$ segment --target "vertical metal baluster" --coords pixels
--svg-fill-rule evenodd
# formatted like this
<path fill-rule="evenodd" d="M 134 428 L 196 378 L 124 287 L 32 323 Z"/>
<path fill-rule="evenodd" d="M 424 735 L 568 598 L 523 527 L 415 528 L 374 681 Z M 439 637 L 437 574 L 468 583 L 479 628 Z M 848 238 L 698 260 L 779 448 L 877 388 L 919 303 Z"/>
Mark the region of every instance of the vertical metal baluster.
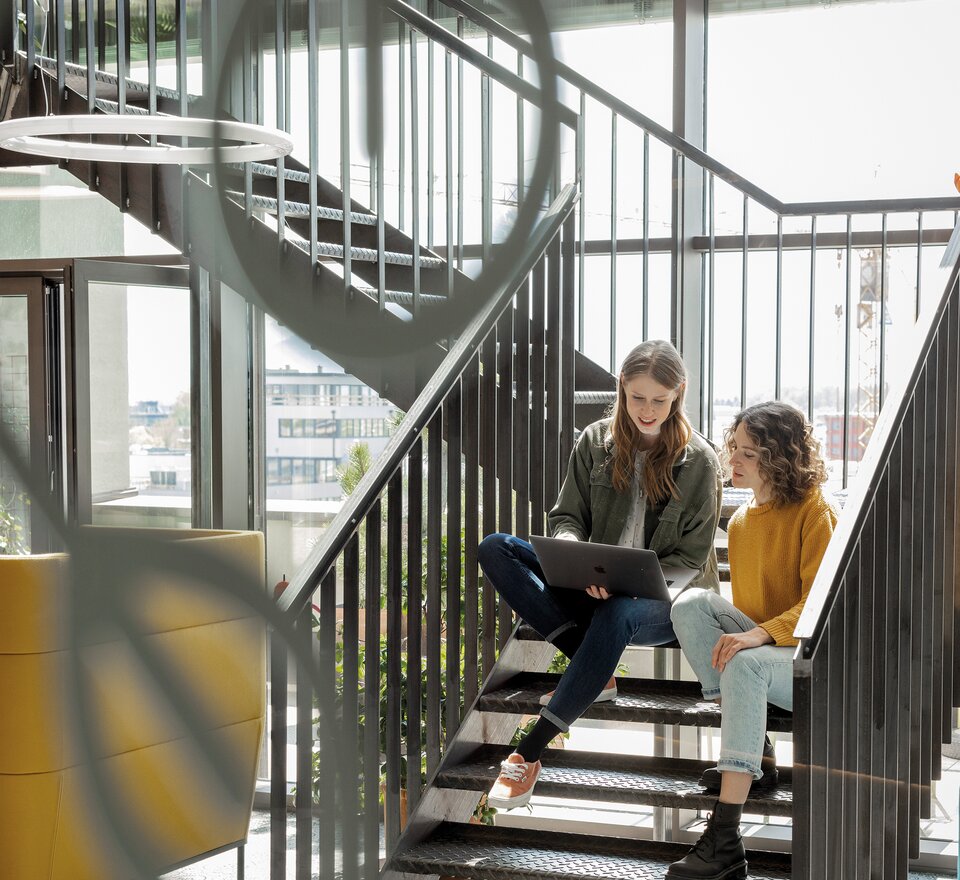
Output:
<path fill-rule="evenodd" d="M 312 775 L 313 737 L 312 733 L 313 691 L 308 670 L 298 666 L 296 674 L 296 732 L 295 855 L 295 877 L 299 880 L 311 877 L 312 845 Z M 312 612 L 309 604 L 298 614 L 296 630 L 298 640 L 303 648 L 312 652 Z"/>
<path fill-rule="evenodd" d="M 96 107 L 96 93 L 94 41 L 94 0 L 85 0 L 86 77 L 87 99 L 87 114 L 94 115 Z M 34 47 L 32 35 L 34 31 L 34 4 L 31 0 L 27 1 L 28 61 L 28 90 L 33 77 L 35 60 L 34 53 Z M 99 179 L 97 163 L 91 161 L 88 165 L 88 185 L 91 190 L 99 189 Z M 147 0 L 148 7 L 148 32 L 150 25 L 149 11 L 154 0 Z M 93 136 L 88 139 L 93 143 Z"/>
<path fill-rule="evenodd" d="M 877 632 L 883 629 L 885 609 L 878 606 L 876 591 L 877 572 L 876 555 L 881 546 L 877 543 L 878 517 L 887 513 L 878 509 L 875 497 L 860 537 L 860 570 L 859 595 L 853 597 L 859 625 L 859 663 L 856 668 L 854 685 L 860 693 L 857 708 L 857 760 L 856 765 L 857 821 L 858 825 L 854 857 L 857 880 L 870 880 L 877 873 L 872 864 L 873 840 L 873 815 L 880 811 L 881 795 L 881 782 L 872 763 L 873 742 L 882 736 L 881 730 L 874 730 L 875 724 L 874 688 L 879 672 L 883 670 L 883 658 L 874 646 L 879 642 Z"/>
<path fill-rule="evenodd" d="M 34 0 L 25 0 L 25 46 L 27 59 L 25 81 L 23 85 L 27 98 L 27 106 L 30 106 L 30 94 L 36 66 L 36 53 L 34 39 L 36 29 Z M 86 30 L 88 47 L 92 45 L 93 37 L 93 7 L 92 0 L 87 0 L 86 6 L 87 26 Z M 92 81 L 93 59 L 92 52 L 88 49 L 87 55 L 88 81 L 88 97 L 92 92 L 90 85 Z M 19 21 L 15 11 L 14 22 L 15 34 L 19 33 Z M 13 59 L 14 69 L 18 63 L 18 59 Z M 13 9 L 17 10 L 17 4 L 13 3 Z"/>
<path fill-rule="evenodd" d="M 80 64 L 81 28 L 80 23 L 81 19 L 80 12 L 80 0 L 71 0 L 71 62 L 75 64 Z M 15 33 L 17 32 L 16 7 L 15 3 L 12 8 L 14 9 L 14 23 Z M 129 0 L 123 0 L 126 9 L 129 14 Z M 127 52 L 127 61 L 129 70 L 129 52 Z M 27 15 L 31 14 L 28 8 Z M 129 15 L 127 15 L 127 21 L 129 21 Z"/>
<path fill-rule="evenodd" d="M 377 193 L 376 200 L 377 222 L 377 263 L 378 273 L 377 277 L 378 303 L 380 312 L 385 310 L 386 302 L 385 293 L 386 289 L 385 236 L 385 217 L 386 213 L 385 194 L 385 139 L 382 135 L 378 140 L 378 149 L 376 159 L 376 185 Z M 381 107 L 380 120 L 381 130 L 385 130 L 384 107 Z M 384 46 L 378 45 L 374 51 L 383 52 Z"/>
<path fill-rule="evenodd" d="M 464 265 L 464 95 L 463 58 L 458 55 L 457 66 L 457 212 L 457 269 L 462 272 Z M 464 39 L 465 21 L 462 15 L 457 16 L 457 36 L 462 40 Z"/>
<path fill-rule="evenodd" d="M 178 114 L 183 117 L 188 116 L 187 73 L 188 58 L 187 53 L 187 0 L 175 0 L 175 21 L 176 86 L 178 97 Z M 117 3 L 117 13 L 119 18 L 121 3 Z M 180 144 L 185 146 L 188 139 L 182 138 Z M 119 58 L 121 54 L 118 49 L 118 72 L 120 64 Z"/>
<path fill-rule="evenodd" d="M 616 375 L 617 371 L 617 338 L 616 334 L 617 320 L 617 190 L 617 113 L 611 113 L 611 190 L 610 213 L 610 299 L 609 332 L 610 337 L 609 358 L 609 365 L 610 373 Z"/>
<path fill-rule="evenodd" d="M 643 214 L 642 237 L 642 333 L 644 341 L 649 338 L 649 201 L 649 168 L 650 148 L 649 133 L 644 131 L 643 144 L 643 201 L 642 210 Z"/>
<path fill-rule="evenodd" d="M 446 295 L 449 300 L 454 295 L 454 264 L 453 199 L 453 136 L 452 83 L 452 52 L 444 51 L 444 100 L 445 172 L 445 245 Z"/>
<path fill-rule="evenodd" d="M 246 19 L 243 23 L 243 52 L 241 69 L 242 89 L 242 122 L 252 122 L 253 104 L 253 53 L 251 27 L 250 19 Z M 252 203 L 253 187 L 252 163 L 243 163 L 244 195 L 244 212 L 248 224 L 253 216 L 253 207 Z"/>
<path fill-rule="evenodd" d="M 419 316 L 421 305 L 420 298 L 421 286 L 420 241 L 420 179 L 419 130 L 420 126 L 419 113 L 418 56 L 417 49 L 418 33 L 411 27 L 410 38 L 411 153 L 412 191 L 412 219 L 411 223 L 413 291 L 412 311 L 415 318 Z"/>
<path fill-rule="evenodd" d="M 807 416 L 809 421 L 813 422 L 814 381 L 815 377 L 814 357 L 815 353 L 815 307 L 817 247 L 816 243 L 817 235 L 816 229 L 817 225 L 817 218 L 814 214 L 811 218 L 811 251 L 809 313 L 808 378 L 808 407 Z"/>
<path fill-rule="evenodd" d="M 442 676 L 441 663 L 441 547 L 443 504 L 443 455 L 442 448 L 443 436 L 442 413 L 439 409 L 430 420 L 428 431 L 427 476 L 427 522 L 426 539 L 427 561 L 427 605 L 426 609 L 427 641 L 426 673 L 427 677 L 426 770 L 427 779 L 431 778 L 439 765 L 441 744 L 441 704 L 443 700 L 441 689 Z"/>
<path fill-rule="evenodd" d="M 580 194 L 578 209 L 578 297 L 577 301 L 578 315 L 578 350 L 585 351 L 585 245 L 586 211 L 585 188 L 587 177 L 585 156 L 586 146 L 586 93 L 581 89 L 580 96 L 580 113 L 578 121 L 577 162 L 579 176 Z"/>
<path fill-rule="evenodd" d="M 287 26 L 285 0 L 275 0 L 275 46 L 276 116 L 276 125 L 279 130 L 286 131 L 288 122 L 286 112 L 285 78 Z M 277 178 L 276 187 L 277 209 L 277 230 L 278 246 L 282 252 L 286 248 L 285 241 L 286 220 L 285 213 L 285 157 L 281 156 L 277 158 Z"/>
<path fill-rule="evenodd" d="M 477 695 L 478 683 L 479 592 L 477 554 L 479 523 L 479 356 L 474 356 L 465 370 L 461 382 L 463 401 L 463 425 L 462 438 L 464 462 L 464 618 L 463 629 L 464 635 L 463 690 L 464 706 L 470 707 Z"/>
<path fill-rule="evenodd" d="M 384 817 L 387 857 L 395 850 L 400 831 L 401 745 L 401 714 L 402 696 L 401 692 L 402 558 L 402 472 L 399 468 L 389 482 L 387 494 L 387 640 L 386 648 L 387 662 L 387 699 L 385 732 L 386 742 L 386 787 Z M 408 767 L 408 775 L 419 771 L 419 755 L 415 768 Z"/>
<path fill-rule="evenodd" d="M 381 587 L 381 532 L 382 526 L 381 503 L 378 499 L 365 519 L 365 538 L 366 542 L 365 563 L 364 633 L 363 742 L 363 880 L 379 880 L 379 836 L 380 724 L 379 707 L 381 656 L 380 615 Z"/>
<path fill-rule="evenodd" d="M 434 53 L 435 49 L 433 40 L 428 37 L 427 41 L 427 200 L 428 204 L 427 213 L 427 248 L 433 248 L 435 244 L 434 228 L 435 198 L 435 167 L 434 144 L 435 120 L 435 97 L 434 92 L 435 86 Z M 431 20 L 436 20 L 436 0 L 427 0 L 427 14 Z"/>
<path fill-rule="evenodd" d="M 945 566 L 942 616 L 943 624 L 943 647 L 940 666 L 943 671 L 941 736 L 944 742 L 950 741 L 952 733 L 951 707 L 955 705 L 953 698 L 956 682 L 957 672 L 952 664 L 955 647 L 953 627 L 954 611 L 954 595 L 958 572 L 957 550 L 960 545 L 956 537 L 957 500 L 952 490 L 957 484 L 957 461 L 958 453 L 957 424 L 958 336 L 960 332 L 960 304 L 951 292 L 949 309 L 942 326 L 947 334 L 946 362 L 943 368 L 942 386 L 945 390 L 945 406 L 943 426 L 946 448 L 943 458 L 946 464 L 944 503 Z"/>
<path fill-rule="evenodd" d="M 148 112 L 152 115 L 157 114 L 157 25 L 156 8 L 157 0 L 147 0 L 147 47 L 148 69 Z M 161 227 L 160 214 L 160 207 L 161 199 L 159 166 L 155 165 L 151 169 L 151 207 L 152 211 L 151 222 L 153 231 L 159 232 Z M 154 136 L 150 136 L 151 146 L 156 146 L 158 139 Z"/>
<path fill-rule="evenodd" d="M 492 241 L 492 99 L 491 91 L 492 87 L 488 74 L 482 73 L 480 77 L 481 125 L 481 229 L 482 250 L 484 265 L 489 260 Z M 492 36 L 488 35 L 487 42 L 487 55 L 492 57 Z"/>
<path fill-rule="evenodd" d="M 927 525 L 924 517 L 925 495 L 925 468 L 932 463 L 925 461 L 925 413 L 929 403 L 925 396 L 927 367 L 924 365 L 917 382 L 913 402 L 915 409 L 913 457 L 911 463 L 911 478 L 914 483 L 913 502 L 913 536 L 910 574 L 913 630 L 909 668 L 911 681 L 910 726 L 910 805 L 909 836 L 910 858 L 916 858 L 919 853 L 919 819 L 923 816 L 921 800 L 922 795 L 921 764 L 922 747 L 921 708 L 924 696 L 922 690 L 922 661 L 924 632 L 923 619 L 923 589 L 924 567 L 923 538 Z"/>
<path fill-rule="evenodd" d="M 748 310 L 749 306 L 748 289 L 748 265 L 749 243 L 748 197 L 743 195 L 743 236 L 741 310 L 741 367 L 740 404 L 741 408 L 746 406 L 747 382 L 748 323 Z"/>
<path fill-rule="evenodd" d="M 57 50 L 56 54 L 57 86 L 57 107 L 65 98 L 65 74 L 66 50 L 65 5 L 63 0 L 56 0 L 55 6 L 56 12 L 56 30 Z M 118 49 L 118 78 L 119 94 L 123 95 L 123 79 L 120 64 L 121 54 Z M 117 1 L 117 27 L 119 35 L 121 26 L 121 17 L 120 10 L 122 2 Z"/>
<path fill-rule="evenodd" d="M 401 20 L 398 24 L 398 60 L 399 68 L 398 72 L 399 106 L 398 126 L 399 130 L 398 154 L 398 211 L 399 215 L 397 225 L 400 229 L 406 228 L 405 213 L 406 200 L 405 195 L 406 169 L 406 48 L 405 23 Z"/>
<path fill-rule="evenodd" d="M 560 258 L 561 262 L 560 329 L 561 333 L 560 398 L 561 408 L 560 429 L 559 468 L 562 475 L 572 452 L 575 423 L 575 406 L 574 402 L 575 384 L 574 302 L 574 247 L 575 223 L 572 214 L 564 222 L 561 232 Z"/>
<path fill-rule="evenodd" d="M 850 412 L 851 335 L 853 302 L 852 301 L 852 215 L 848 214 L 846 228 L 845 256 L 846 266 L 845 279 L 844 324 L 844 373 L 842 441 L 842 487 L 847 489 L 849 468 Z"/>
<path fill-rule="evenodd" d="M 496 366 L 497 336 L 495 326 L 488 334 L 481 347 L 480 418 L 480 462 L 482 477 L 482 533 L 484 537 L 496 531 L 496 436 Z M 482 678 L 486 678 L 493 666 L 496 654 L 496 618 L 497 598 L 493 587 L 488 578 L 483 577 L 482 614 Z"/>
<path fill-rule="evenodd" d="M 311 275 L 315 277 L 318 273 L 318 231 L 317 227 L 319 143 L 319 111 L 318 104 L 319 96 L 318 73 L 318 0 L 307 0 L 307 47 L 308 87 L 308 129 L 309 133 L 308 154 L 309 175 L 308 190 Z"/>
<path fill-rule="evenodd" d="M 561 337 L 560 316 L 560 246 L 559 237 L 555 237 L 547 247 L 547 315 L 546 338 L 546 426 L 544 485 L 545 500 L 550 504 L 558 495 L 560 468 L 567 462 L 560 462 L 560 415 L 563 407 L 560 398 L 561 361 L 560 348 Z"/>
<path fill-rule="evenodd" d="M 270 789 L 271 835 L 270 880 L 286 880 L 287 852 L 286 830 L 287 798 L 287 731 L 288 657 L 287 646 L 278 633 L 274 632 L 270 634 L 270 745 L 271 785 Z"/>
<path fill-rule="evenodd" d="M 498 532 L 509 534 L 513 533 L 513 367 L 514 309 L 511 304 L 502 314 L 497 325 L 497 371 L 498 375 L 497 396 L 497 424 L 496 447 L 498 498 Z M 513 612 L 503 596 L 498 596 L 498 647 L 502 649 L 513 629 Z"/>
<path fill-rule="evenodd" d="M 885 383 L 886 379 L 886 340 L 887 280 L 887 273 L 886 269 L 888 240 L 887 233 L 887 226 L 888 216 L 885 212 L 882 216 L 881 245 L 880 288 L 880 341 L 879 364 L 879 386 L 878 409 L 882 410 L 886 395 Z"/>
<path fill-rule="evenodd" d="M 129 71 L 126 54 L 124 48 L 128 42 L 128 32 L 129 22 L 126 16 L 127 7 L 126 0 L 116 0 L 117 47 L 118 97 L 118 113 L 121 117 L 126 113 L 127 79 Z M 123 163 L 119 167 L 119 182 L 120 210 L 125 213 L 130 207 L 129 179 L 127 164 Z M 186 0 L 179 0 L 178 15 L 178 26 L 182 26 L 181 21 L 185 22 L 185 13 Z M 60 88 L 60 95 L 65 94 L 62 82 Z M 129 138 L 123 137 L 121 142 L 126 143 Z M 185 233 L 189 223 L 184 223 Z M 178 34 L 178 50 L 180 46 L 179 32 Z"/>
<path fill-rule="evenodd" d="M 897 762 L 901 784 L 898 790 L 897 815 L 896 877 L 906 876 L 913 834 L 911 825 L 916 819 L 914 800 L 913 744 L 916 740 L 911 712 L 914 701 L 913 646 L 919 642 L 920 633 L 913 616 L 914 594 L 920 592 L 913 589 L 913 569 L 914 541 L 901 544 L 899 578 L 901 637 L 898 663 L 899 669 L 910 668 L 912 672 L 900 676 L 897 703 L 898 730 L 897 741 L 898 745 Z M 922 523 L 915 515 L 915 447 L 916 398 L 911 398 L 901 429 L 901 484 L 899 502 L 902 534 L 919 534 Z"/>
<path fill-rule="evenodd" d="M 446 667 L 445 728 L 444 748 L 450 743 L 459 727 L 460 719 L 461 691 L 460 684 L 462 672 L 460 664 L 461 638 L 461 545 L 463 476 L 461 452 L 461 399 L 460 384 L 456 383 L 444 404 L 447 449 L 446 466 L 447 490 L 446 511 L 446 534 L 447 540 L 445 565 L 446 595 L 445 621 L 446 625 Z"/>
<path fill-rule="evenodd" d="M 98 0 L 97 5 L 97 62 L 99 70 L 106 71 L 106 44 L 107 40 L 106 25 L 106 7 L 105 0 Z"/>
<path fill-rule="evenodd" d="M 422 782 L 420 772 L 423 747 L 421 682 L 422 678 L 423 561 L 424 547 L 423 516 L 423 438 L 418 438 L 407 457 L 407 726 L 407 787 L 408 810 L 414 809 L 420 798 Z"/>
<path fill-rule="evenodd" d="M 351 121 L 350 92 L 350 63 L 349 4 L 348 0 L 340 0 L 340 145 L 343 224 L 343 274 L 344 294 L 348 297 L 352 282 L 352 259 L 351 255 L 352 239 L 351 212 L 352 208 L 351 189 L 351 148 L 350 125 Z M 316 227 L 314 227 L 314 237 L 316 237 Z"/>
<path fill-rule="evenodd" d="M 513 479 L 515 491 L 515 519 L 514 534 L 526 540 L 530 532 L 529 464 L 530 436 L 530 288 L 531 278 L 529 274 L 517 290 L 515 318 L 515 364 L 514 368 L 515 386 L 513 445 L 513 458 L 514 462 Z"/>
<path fill-rule="evenodd" d="M 544 535 L 544 517 L 548 504 L 552 504 L 553 499 L 546 499 L 544 490 L 545 404 L 546 377 L 545 372 L 545 317 L 546 257 L 541 257 L 536 264 L 532 275 L 531 318 L 531 427 L 529 460 L 530 470 L 529 478 L 531 487 L 531 534 Z"/>
<path fill-rule="evenodd" d="M 716 350 L 715 301 L 716 297 L 715 270 L 716 241 L 715 232 L 715 202 L 714 198 L 715 176 L 711 172 L 708 179 L 708 237 L 708 260 L 709 282 L 708 313 L 709 364 L 708 377 L 707 407 L 708 419 L 705 433 L 709 438 L 713 439 L 714 413 L 714 388 L 717 358 Z"/>
<path fill-rule="evenodd" d="M 777 215 L 777 246 L 776 269 L 775 350 L 775 391 L 774 396 L 778 401 L 781 397 L 782 383 L 782 311 L 783 304 L 782 300 L 783 262 L 783 216 Z"/>
<path fill-rule="evenodd" d="M 341 770 L 340 775 L 341 833 L 343 857 L 343 880 L 359 880 L 359 867 L 360 849 L 358 816 L 359 812 L 358 787 L 361 783 L 358 747 L 359 741 L 359 615 L 360 611 L 359 592 L 359 536 L 356 532 L 349 540 L 344 552 L 343 585 L 343 628 L 342 633 L 343 655 L 343 687 L 342 722 L 339 740 Z"/>
<path fill-rule="evenodd" d="M 325 723 L 319 724 L 320 778 L 329 782 L 319 786 L 319 877 L 330 877 L 334 876 L 335 856 L 337 847 L 336 828 L 337 805 L 335 778 L 346 769 L 340 751 L 356 740 L 341 741 L 338 748 L 335 710 L 337 673 L 336 660 L 337 572 L 334 564 L 320 582 L 319 601 L 320 607 L 319 652 L 318 659 L 321 715 L 328 713 Z M 302 829 L 304 839 L 301 844 L 301 828 L 298 815 L 297 838 L 298 870 L 305 870 L 297 880 L 311 880 L 313 873 L 311 861 L 313 849 L 312 816 Z M 305 780 L 298 777 L 298 791 L 304 785 L 312 792 L 312 748 L 304 762 L 309 771 Z M 342 679 L 345 699 L 347 695 L 346 680 Z M 309 605 L 306 619 L 311 617 Z M 302 745 L 298 739 L 298 755 Z"/>
<path fill-rule="evenodd" d="M 922 255 L 923 233 L 923 211 L 918 211 L 917 216 L 917 261 L 916 284 L 915 315 L 915 321 L 919 319 L 922 303 Z"/>
<path fill-rule="evenodd" d="M 523 98 L 518 94 L 516 100 L 516 125 L 517 155 L 516 200 L 518 214 L 522 205 L 523 199 L 525 176 L 525 112 Z M 524 79 L 524 57 L 521 51 L 517 51 L 517 74 L 520 79 Z"/>

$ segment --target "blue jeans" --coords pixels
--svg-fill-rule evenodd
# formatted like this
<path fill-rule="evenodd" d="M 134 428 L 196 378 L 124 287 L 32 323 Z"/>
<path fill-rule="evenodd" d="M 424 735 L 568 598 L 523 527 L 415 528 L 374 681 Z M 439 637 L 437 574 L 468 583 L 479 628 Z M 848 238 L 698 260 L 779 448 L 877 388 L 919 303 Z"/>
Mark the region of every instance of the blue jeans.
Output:
<path fill-rule="evenodd" d="M 722 674 L 711 666 L 712 650 L 722 634 L 748 631 L 756 626 L 755 622 L 718 594 L 705 590 L 687 590 L 673 604 L 671 617 L 684 654 L 699 679 L 705 700 L 722 700 L 720 757 L 717 765 L 719 770 L 753 774 L 755 779 L 761 778 L 760 764 L 765 733 L 768 702 L 789 711 L 793 708 L 793 662 L 794 648 L 765 645 L 739 651 L 726 665 Z"/>
<path fill-rule="evenodd" d="M 622 596 L 599 601 L 579 590 L 551 587 L 546 581 L 532 545 L 512 535 L 496 533 L 485 538 L 479 546 L 478 560 L 487 578 L 515 612 L 550 643 L 561 633 L 576 628 L 580 642 L 548 705 L 541 710 L 541 715 L 565 731 L 589 707 L 613 674 L 626 644 L 651 645 L 668 644 L 676 639 L 670 620 L 670 603 Z"/>

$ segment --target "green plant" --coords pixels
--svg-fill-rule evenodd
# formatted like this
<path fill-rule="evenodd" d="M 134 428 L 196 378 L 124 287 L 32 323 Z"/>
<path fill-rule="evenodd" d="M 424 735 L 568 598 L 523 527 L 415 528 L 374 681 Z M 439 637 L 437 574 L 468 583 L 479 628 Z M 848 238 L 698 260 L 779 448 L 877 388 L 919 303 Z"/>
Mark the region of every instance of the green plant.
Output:
<path fill-rule="evenodd" d="M 26 540 L 26 536 L 24 527 L 17 515 L 6 509 L 0 507 L 0 555 L 26 555 L 29 551 Z M 22 499 L 25 505 L 27 499 Z"/>

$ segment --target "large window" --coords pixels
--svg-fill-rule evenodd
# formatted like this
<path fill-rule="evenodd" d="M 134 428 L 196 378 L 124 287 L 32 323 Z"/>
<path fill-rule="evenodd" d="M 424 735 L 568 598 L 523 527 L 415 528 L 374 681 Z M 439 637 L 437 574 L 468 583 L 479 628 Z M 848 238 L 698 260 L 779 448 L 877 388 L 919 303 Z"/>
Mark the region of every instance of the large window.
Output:
<path fill-rule="evenodd" d="M 820 4 L 762 13 L 715 15 L 709 21 L 708 82 L 708 152 L 783 200 L 796 201 L 847 198 L 882 198 L 955 195 L 952 186 L 960 140 L 960 116 L 951 109 L 955 103 L 955 77 L 951 73 L 960 23 L 960 4 L 954 0 L 901 0 L 894 2 Z"/>

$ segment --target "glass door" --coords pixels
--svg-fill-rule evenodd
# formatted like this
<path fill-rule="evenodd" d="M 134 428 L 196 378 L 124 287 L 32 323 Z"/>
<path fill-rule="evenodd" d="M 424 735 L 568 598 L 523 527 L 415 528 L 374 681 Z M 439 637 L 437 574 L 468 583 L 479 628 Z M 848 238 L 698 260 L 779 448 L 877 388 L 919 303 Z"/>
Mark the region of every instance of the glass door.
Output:
<path fill-rule="evenodd" d="M 189 528 L 192 523 L 191 301 L 188 268 L 181 266 L 151 265 L 78 259 L 74 265 L 74 304 L 77 508 L 79 522 L 105 525 Z"/>
<path fill-rule="evenodd" d="M 0 452 L 0 555 L 24 555 L 50 551 L 50 531 L 37 503 L 38 492 L 50 497 L 58 496 L 59 472 L 56 453 L 59 435 L 52 424 L 56 409 L 49 369 L 51 353 L 47 344 L 50 321 L 55 310 L 49 291 L 40 275 L 16 277 L 0 277 L 0 430 L 28 473 L 15 469 L 9 457 Z"/>

